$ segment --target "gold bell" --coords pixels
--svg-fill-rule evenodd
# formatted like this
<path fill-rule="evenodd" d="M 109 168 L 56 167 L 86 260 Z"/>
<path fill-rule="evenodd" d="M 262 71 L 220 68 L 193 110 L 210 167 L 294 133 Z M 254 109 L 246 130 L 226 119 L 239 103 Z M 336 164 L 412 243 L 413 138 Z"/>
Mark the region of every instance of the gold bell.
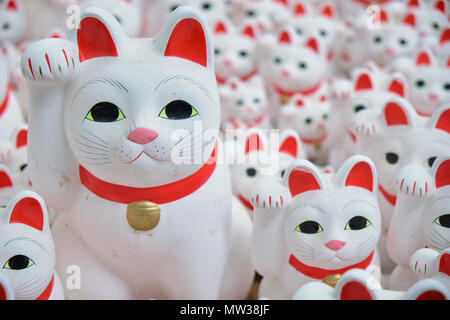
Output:
<path fill-rule="evenodd" d="M 281 95 L 280 100 L 281 104 L 283 104 L 283 105 L 288 103 L 289 102 L 291 97 L 287 95 Z"/>
<path fill-rule="evenodd" d="M 331 274 L 322 279 L 322 282 L 332 287 L 333 288 L 335 288 L 337 283 L 341 277 L 341 274 Z"/>
<path fill-rule="evenodd" d="M 160 218 L 160 207 L 156 204 L 149 201 L 139 201 L 130 203 L 127 207 L 127 220 L 130 226 L 134 229 L 138 231 L 148 231 L 154 229 L 158 225 Z"/>

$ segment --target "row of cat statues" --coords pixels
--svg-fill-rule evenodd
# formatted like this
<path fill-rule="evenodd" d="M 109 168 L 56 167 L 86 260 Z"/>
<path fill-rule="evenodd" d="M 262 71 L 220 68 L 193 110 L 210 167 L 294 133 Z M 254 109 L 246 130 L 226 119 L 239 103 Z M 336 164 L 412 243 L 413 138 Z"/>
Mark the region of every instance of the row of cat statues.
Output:
<path fill-rule="evenodd" d="M 0 300 L 95 299 L 247 299 L 253 286 L 253 299 L 330 300 L 448 300 L 450 296 L 450 4 L 443 0 L 374 1 L 348 0 L 2 0 L 0 10 Z"/>

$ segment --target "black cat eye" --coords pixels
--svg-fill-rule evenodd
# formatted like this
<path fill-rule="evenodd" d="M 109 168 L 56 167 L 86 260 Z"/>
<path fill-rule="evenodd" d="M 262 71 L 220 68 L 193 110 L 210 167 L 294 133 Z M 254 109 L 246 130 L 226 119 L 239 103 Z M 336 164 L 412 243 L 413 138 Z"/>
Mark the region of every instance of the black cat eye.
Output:
<path fill-rule="evenodd" d="M 166 105 L 162 110 L 159 115 L 162 118 L 172 120 L 181 120 L 191 118 L 198 114 L 197 110 L 189 103 L 183 100 L 175 100 Z"/>
<path fill-rule="evenodd" d="M 389 152 L 385 154 L 385 158 L 387 163 L 392 164 L 396 164 L 398 162 L 399 158 L 398 154 L 391 152 Z"/>
<path fill-rule="evenodd" d="M 22 270 L 32 266 L 34 263 L 32 260 L 27 257 L 23 255 L 15 255 L 6 262 L 3 268 L 5 269 L 18 270 Z"/>
<path fill-rule="evenodd" d="M 444 214 L 435 219 L 434 222 L 440 226 L 447 228 L 450 228 L 450 214 Z"/>
<path fill-rule="evenodd" d="M 357 113 L 361 111 L 366 109 L 367 108 L 363 105 L 358 105 L 353 108 L 354 113 Z"/>
<path fill-rule="evenodd" d="M 247 176 L 252 177 L 256 176 L 257 172 L 258 171 L 254 168 L 248 168 L 246 171 Z"/>
<path fill-rule="evenodd" d="M 100 102 L 93 106 L 88 113 L 85 118 L 85 119 L 96 122 L 112 122 L 119 121 L 125 118 L 124 114 L 118 106 L 110 102 Z"/>
<path fill-rule="evenodd" d="M 371 225 L 370 221 L 366 218 L 362 216 L 355 216 L 349 220 L 345 227 L 345 230 L 361 230 Z"/>
<path fill-rule="evenodd" d="M 321 225 L 315 221 L 306 221 L 297 226 L 296 231 L 307 234 L 315 234 L 323 231 L 323 229 Z"/>

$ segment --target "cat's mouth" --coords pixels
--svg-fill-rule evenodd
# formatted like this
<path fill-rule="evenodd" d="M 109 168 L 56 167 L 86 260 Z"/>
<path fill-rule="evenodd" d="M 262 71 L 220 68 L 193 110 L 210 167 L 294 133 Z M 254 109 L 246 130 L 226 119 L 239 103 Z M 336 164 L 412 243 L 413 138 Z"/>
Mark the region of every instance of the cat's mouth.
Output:
<path fill-rule="evenodd" d="M 128 162 L 126 162 L 126 164 L 130 164 L 135 162 L 137 160 L 142 156 L 145 155 L 152 159 L 159 161 L 164 161 L 160 159 L 159 159 L 155 157 L 154 157 L 146 152 L 147 151 L 144 151 L 140 152 L 138 156 L 137 156 L 132 160 Z"/>

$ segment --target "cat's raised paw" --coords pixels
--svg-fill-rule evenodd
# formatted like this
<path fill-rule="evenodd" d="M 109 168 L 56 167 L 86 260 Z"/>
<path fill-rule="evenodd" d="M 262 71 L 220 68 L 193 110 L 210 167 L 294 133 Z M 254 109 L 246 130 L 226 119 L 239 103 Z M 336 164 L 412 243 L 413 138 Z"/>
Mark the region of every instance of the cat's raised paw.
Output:
<path fill-rule="evenodd" d="M 76 71 L 79 64 L 78 50 L 72 42 L 62 39 L 50 38 L 52 39 L 45 39 L 37 42 L 28 47 L 22 55 L 21 64 L 22 73 L 27 80 L 32 81 L 51 81 L 55 80 L 59 81 L 68 79 Z"/>
<path fill-rule="evenodd" d="M 8 141 L 0 141 L 0 163 L 5 163 L 9 161 L 12 155 L 13 149 L 13 148 L 12 144 Z"/>
<path fill-rule="evenodd" d="M 428 276 L 433 274 L 437 271 L 436 268 L 436 264 L 439 253 L 433 249 L 427 248 L 423 248 L 418 250 L 411 256 L 410 263 L 410 270 L 420 276 Z"/>
<path fill-rule="evenodd" d="M 290 197 L 288 190 L 284 187 L 271 179 L 267 178 L 268 179 L 262 179 L 258 182 L 258 186 L 254 194 L 251 199 L 251 202 L 254 208 L 267 209 L 280 209 L 287 205 L 289 201 Z"/>

